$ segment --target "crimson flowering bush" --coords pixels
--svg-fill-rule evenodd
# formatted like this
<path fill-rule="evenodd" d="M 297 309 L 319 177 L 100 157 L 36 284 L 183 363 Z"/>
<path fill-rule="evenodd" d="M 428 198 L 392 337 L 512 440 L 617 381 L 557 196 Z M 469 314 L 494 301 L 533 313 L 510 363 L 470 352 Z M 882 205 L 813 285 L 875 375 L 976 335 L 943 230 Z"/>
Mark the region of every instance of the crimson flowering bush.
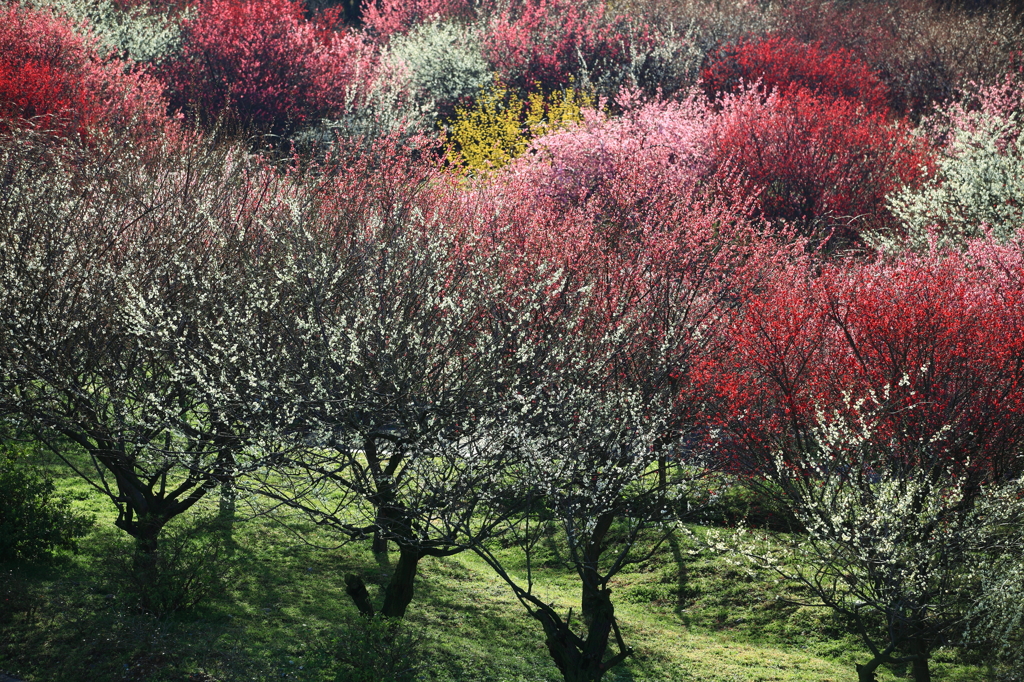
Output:
<path fill-rule="evenodd" d="M 182 23 L 183 45 L 179 56 L 164 66 L 162 76 L 172 96 L 172 105 L 190 111 L 207 124 L 225 116 L 261 130 L 282 132 L 343 109 L 364 80 L 372 74 L 374 57 L 358 33 L 332 31 L 326 25 L 305 19 L 302 4 L 291 0 L 207 0 L 198 7 L 198 14 Z"/>
<path fill-rule="evenodd" d="M 803 88 L 823 97 L 841 97 L 861 102 L 872 111 L 884 110 L 887 105 L 887 92 L 879 77 L 862 61 L 845 49 L 825 50 L 821 43 L 803 44 L 791 38 L 770 36 L 762 39 L 745 38 L 734 44 L 723 45 L 709 55 L 701 76 L 705 90 L 711 99 L 722 93 L 737 93 L 753 83 L 759 83 L 764 92 L 795 87 Z"/>
<path fill-rule="evenodd" d="M 81 33 L 81 28 L 47 10 L 36 10 L 13 4 L 0 8 L 0 130 L 27 123 L 64 135 L 89 135 L 100 131 L 136 126 L 141 130 L 166 125 L 164 102 L 159 82 L 129 64 L 104 54 L 95 38 Z"/>
<path fill-rule="evenodd" d="M 725 349 L 717 357 L 701 356 L 699 372 L 718 398 L 706 401 L 721 462 L 742 472 L 747 485 L 783 497 L 806 531 L 781 557 L 753 544 L 741 550 L 762 566 L 803 583 L 820 603 L 850 618 L 874 657 L 857 668 L 859 681 L 870 682 L 880 664 L 913 663 L 915 680 L 927 680 L 930 651 L 941 643 L 953 642 L 980 590 L 978 568 L 991 562 L 1019 562 L 1020 542 L 1005 531 L 1020 524 L 1020 447 L 1024 437 L 1020 320 L 1020 250 L 988 242 L 969 255 L 953 250 L 849 262 L 795 262 L 787 276 L 776 277 L 746 299 L 741 311 L 729 321 Z M 991 621 L 1009 630 L 1013 621 L 1003 613 Z M 989 501 L 1005 496 L 999 511 Z M 792 550 L 805 558 L 794 565 Z"/>
<path fill-rule="evenodd" d="M 822 96 L 803 88 L 773 91 L 766 96 L 753 86 L 737 95 L 723 97 L 720 114 L 712 124 L 709 145 L 714 173 L 736 170 L 745 176 L 749 194 L 756 194 L 759 214 L 768 221 L 781 220 L 794 224 L 805 234 L 821 240 L 832 236 L 840 243 L 856 240 L 861 229 L 885 224 L 891 220 L 884 203 L 885 196 L 899 186 L 913 186 L 926 172 L 923 167 L 930 162 L 929 147 L 911 135 L 910 127 L 849 99 Z"/>
<path fill-rule="evenodd" d="M 598 82 L 604 73 L 628 61 L 629 41 L 622 17 L 607 18 L 605 3 L 598 1 L 584 7 L 566 0 L 526 0 L 514 9 L 510 7 L 491 19 L 485 30 L 483 41 L 485 57 L 504 84 L 520 90 L 549 92 L 570 86 L 572 80 Z"/>
<path fill-rule="evenodd" d="M 957 252 L 906 255 L 863 262 L 825 264 L 818 275 L 802 264 L 749 298 L 729 331 L 731 350 L 717 358 L 706 358 L 706 377 L 718 395 L 716 418 L 730 436 L 724 450 L 738 457 L 734 462 L 755 471 L 781 454 L 795 457 L 812 447 L 811 434 L 823 415 L 833 414 L 857 423 L 859 405 L 867 400 L 873 414 L 872 438 L 885 458 L 878 466 L 981 470 L 1002 477 L 1020 467 L 1015 454 L 1024 436 L 1021 418 L 1024 374 L 1017 360 L 1021 351 L 1020 256 L 1008 249 L 990 245 L 973 258 Z"/>

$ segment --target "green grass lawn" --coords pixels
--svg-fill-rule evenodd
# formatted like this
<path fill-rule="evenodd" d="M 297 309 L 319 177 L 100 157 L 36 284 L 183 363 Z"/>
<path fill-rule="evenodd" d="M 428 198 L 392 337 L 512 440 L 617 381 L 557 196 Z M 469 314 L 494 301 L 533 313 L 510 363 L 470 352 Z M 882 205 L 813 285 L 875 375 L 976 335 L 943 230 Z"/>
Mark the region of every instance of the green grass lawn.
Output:
<path fill-rule="evenodd" d="M 219 587 L 198 607 L 160 619 L 137 612 L 123 578 L 111 566 L 126 555 L 126 537 L 113 527 L 110 504 L 78 480 L 62 477 L 59 484 L 79 509 L 96 514 L 97 524 L 76 555 L 63 556 L 45 566 L 0 564 L 0 670 L 33 682 L 108 680 L 203 682 L 237 680 L 345 680 L 338 652 L 358 631 L 359 616 L 344 591 L 345 572 L 360 572 L 373 593 L 388 572 L 362 544 L 338 545 L 337 539 L 305 522 L 260 516 L 217 531 L 224 542 L 219 562 L 228 572 Z M 867 660 L 863 649 L 826 610 L 788 603 L 776 595 L 800 596 L 796 588 L 735 566 L 728 555 L 704 551 L 689 535 L 680 532 L 651 559 L 622 573 L 611 587 L 625 638 L 637 654 L 610 672 L 606 680 L 742 682 L 854 680 L 854 662 Z M 423 681 L 559 681 L 559 673 L 547 656 L 539 623 L 530 619 L 506 586 L 476 557 L 466 554 L 444 559 L 424 558 L 409 614 L 403 653 L 417 651 Z M 579 605 L 574 576 L 552 561 L 535 573 L 538 593 L 563 608 Z M 986 669 L 964 663 L 955 652 L 939 650 L 934 659 L 934 679 L 967 682 L 987 679 Z M 882 670 L 880 680 L 900 680 L 907 671 Z"/>

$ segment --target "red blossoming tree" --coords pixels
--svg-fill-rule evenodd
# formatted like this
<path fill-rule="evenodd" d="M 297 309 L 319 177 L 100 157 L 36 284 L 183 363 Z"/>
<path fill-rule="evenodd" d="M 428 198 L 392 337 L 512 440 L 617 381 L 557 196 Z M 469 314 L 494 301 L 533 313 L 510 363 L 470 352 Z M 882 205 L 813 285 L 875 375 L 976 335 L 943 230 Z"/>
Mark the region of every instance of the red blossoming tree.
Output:
<path fill-rule="evenodd" d="M 713 168 L 744 175 L 749 194 L 756 194 L 759 212 L 765 220 L 788 222 L 816 241 L 832 238 L 839 243 L 855 242 L 861 229 L 883 225 L 892 220 L 885 206 L 885 195 L 901 186 L 912 185 L 926 172 L 923 167 L 930 159 L 926 144 L 914 138 L 906 124 L 891 121 L 884 112 L 870 110 L 856 100 L 820 95 L 806 88 L 777 89 L 766 95 L 754 86 L 722 100 L 722 111 L 712 125 L 710 147 Z"/>
<path fill-rule="evenodd" d="M 502 82 L 521 91 L 549 92 L 570 86 L 573 77 L 579 83 L 584 73 L 595 83 L 604 71 L 614 68 L 626 60 L 629 52 L 629 41 L 622 18 L 606 18 L 606 4 L 597 1 L 584 9 L 577 4 L 563 0 L 528 0 L 520 5 L 508 8 L 491 20 L 484 35 L 484 54 Z"/>
<path fill-rule="evenodd" d="M 727 93 L 736 94 L 753 84 L 758 83 L 764 92 L 802 88 L 826 98 L 844 98 L 858 101 L 872 111 L 885 111 L 888 107 L 886 88 L 877 75 L 862 61 L 845 49 L 825 50 L 820 43 L 804 44 L 790 38 L 771 36 L 758 40 L 745 38 L 734 44 L 722 45 L 707 57 L 707 64 L 701 72 L 702 85 L 710 98 Z"/>

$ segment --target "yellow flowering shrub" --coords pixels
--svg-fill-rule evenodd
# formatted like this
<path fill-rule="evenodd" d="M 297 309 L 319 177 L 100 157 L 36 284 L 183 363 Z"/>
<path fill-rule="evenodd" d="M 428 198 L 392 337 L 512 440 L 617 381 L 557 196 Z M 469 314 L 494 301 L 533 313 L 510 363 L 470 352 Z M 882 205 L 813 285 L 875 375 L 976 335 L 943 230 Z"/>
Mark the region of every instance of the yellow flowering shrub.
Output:
<path fill-rule="evenodd" d="M 530 94 L 525 101 L 502 84 L 496 84 L 483 90 L 472 107 L 457 108 L 448 138 L 453 145 L 455 161 L 463 166 L 467 172 L 479 172 L 500 168 L 525 151 L 531 139 L 583 120 L 583 109 L 594 106 L 592 95 L 571 88 L 546 95 L 539 93 Z"/>

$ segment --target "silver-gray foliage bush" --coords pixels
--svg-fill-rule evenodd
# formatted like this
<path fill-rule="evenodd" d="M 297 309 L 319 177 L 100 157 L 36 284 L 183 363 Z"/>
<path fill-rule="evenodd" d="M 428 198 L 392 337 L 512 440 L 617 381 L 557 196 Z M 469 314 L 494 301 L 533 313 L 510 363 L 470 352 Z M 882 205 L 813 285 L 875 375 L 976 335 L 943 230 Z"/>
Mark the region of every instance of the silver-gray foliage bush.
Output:
<path fill-rule="evenodd" d="M 1010 80 L 1002 84 L 982 88 L 940 111 L 935 121 L 925 123 L 925 131 L 942 141 L 933 177 L 921 187 L 905 187 L 889 197 L 889 208 L 900 223 L 895 234 L 868 235 L 868 241 L 878 248 L 891 251 L 926 248 L 934 240 L 938 246 L 956 246 L 989 230 L 1001 242 L 1018 235 L 1024 219 L 1024 87 Z"/>
<path fill-rule="evenodd" d="M 173 10 L 157 12 L 143 6 L 125 9 L 118 8 L 112 0 L 32 0 L 31 4 L 38 7 L 47 7 L 71 19 L 77 24 L 87 27 L 99 38 L 102 44 L 139 62 L 154 62 L 175 53 L 181 46 L 181 21 L 185 16 Z"/>
<path fill-rule="evenodd" d="M 699 78 L 701 66 L 707 50 L 699 42 L 699 29 L 694 21 L 683 28 L 671 25 L 656 30 L 652 40 L 643 42 L 635 40 L 629 42 L 626 60 L 603 70 L 601 76 L 593 81 L 585 74 L 587 82 L 580 84 L 586 89 L 591 88 L 601 96 L 613 97 L 624 87 L 638 87 L 649 95 L 658 95 L 668 98 L 688 90 Z"/>
<path fill-rule="evenodd" d="M 416 26 L 407 34 L 394 37 L 384 50 L 366 88 L 352 91 L 349 101 L 342 108 L 346 113 L 336 119 L 325 121 L 317 128 L 308 132 L 310 138 L 329 138 L 335 134 L 350 138 L 374 139 L 397 133 L 409 135 L 431 131 L 438 120 L 454 115 L 454 106 L 461 98 L 474 95 L 492 78 L 482 54 L 479 37 L 472 27 L 450 22 L 436 21 Z"/>
<path fill-rule="evenodd" d="M 997 142 L 1007 128 L 1015 124 L 1012 120 L 989 119 L 975 131 L 960 131 L 938 161 L 938 170 L 932 182 L 919 189 L 904 189 L 890 199 L 891 210 L 902 221 L 907 237 L 907 246 L 920 247 L 927 243 L 930 227 L 941 229 L 940 243 L 953 244 L 973 236 L 979 236 L 987 226 L 999 240 L 1010 239 L 1024 224 L 1024 131 L 1018 131 L 1014 139 L 1004 146 Z"/>
<path fill-rule="evenodd" d="M 393 63 L 404 65 L 409 85 L 429 107 L 435 115 L 443 113 L 446 106 L 450 106 L 461 98 L 473 96 L 491 80 L 491 75 L 482 54 L 479 35 L 472 27 L 446 21 L 435 21 L 416 26 L 407 34 L 394 37 L 388 45 L 384 59 Z"/>

